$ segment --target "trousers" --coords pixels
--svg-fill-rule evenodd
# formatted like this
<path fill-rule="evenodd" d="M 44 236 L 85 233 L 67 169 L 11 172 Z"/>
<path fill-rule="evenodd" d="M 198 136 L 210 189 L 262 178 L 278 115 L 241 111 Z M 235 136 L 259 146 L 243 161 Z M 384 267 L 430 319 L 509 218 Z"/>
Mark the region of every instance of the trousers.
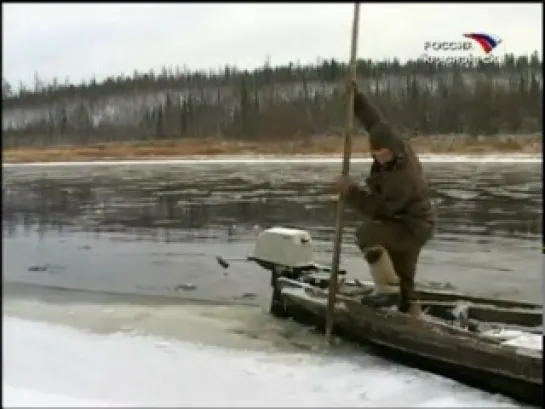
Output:
<path fill-rule="evenodd" d="M 422 248 L 432 235 L 432 228 L 424 229 L 416 233 L 402 223 L 395 221 L 382 221 L 374 220 L 364 224 L 356 230 L 356 237 L 358 246 L 363 253 L 367 249 L 380 246 L 387 250 L 396 274 L 399 279 L 401 297 L 400 302 L 399 309 L 402 313 L 407 311 L 411 302 L 417 301 L 417 297 L 415 293 L 415 279 L 416 269 L 420 253 Z"/>

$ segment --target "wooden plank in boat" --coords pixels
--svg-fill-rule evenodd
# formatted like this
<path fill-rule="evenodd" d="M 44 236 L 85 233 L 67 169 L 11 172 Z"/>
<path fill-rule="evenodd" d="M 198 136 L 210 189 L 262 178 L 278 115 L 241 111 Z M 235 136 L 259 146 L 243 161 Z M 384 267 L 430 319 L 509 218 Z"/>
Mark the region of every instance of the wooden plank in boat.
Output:
<path fill-rule="evenodd" d="M 499 307 L 512 308 L 534 309 L 541 310 L 542 306 L 541 305 L 528 302 L 499 299 L 481 296 L 475 296 L 453 292 L 439 290 L 417 289 L 416 293 L 421 301 L 429 301 L 433 300 L 442 301 L 465 301 L 476 304 L 485 304 Z"/>
<path fill-rule="evenodd" d="M 468 320 L 477 324 L 476 328 L 478 328 L 478 323 L 488 323 L 513 325 L 521 327 L 527 327 L 523 330 L 530 332 L 535 333 L 540 326 L 542 319 L 541 311 L 532 309 L 508 308 L 497 307 L 489 305 L 477 305 L 468 303 Z M 435 316 L 451 322 L 455 317 L 449 312 L 461 303 L 457 301 L 424 301 L 421 306 L 429 312 L 428 317 Z M 306 294 L 314 298 L 318 298 L 323 300 L 327 298 L 327 290 L 321 289 L 305 283 L 287 279 L 283 279 L 289 287 L 298 287 L 303 289 Z M 340 293 L 337 297 L 337 301 L 344 301 L 348 303 L 354 302 L 359 305 L 360 301 L 359 296 L 356 300 L 353 294 L 348 294 Z M 457 328 L 438 318 L 434 320 L 438 326 L 445 326 L 449 328 Z M 456 335 L 461 335 L 457 331 Z"/>
<path fill-rule="evenodd" d="M 346 297 L 342 295 L 338 295 L 336 301 L 336 309 L 342 309 L 350 311 L 364 307 L 367 313 L 382 317 L 382 319 L 387 319 L 393 316 L 401 316 L 405 319 L 416 322 L 416 325 L 423 325 L 436 331 L 438 330 L 445 331 L 451 335 L 474 338 L 471 332 L 447 324 L 439 320 L 425 320 L 416 319 L 408 315 L 397 312 L 395 309 L 383 309 L 379 310 L 364 306 L 359 302 L 350 297 Z M 327 304 L 327 292 L 323 290 L 303 283 L 299 288 L 288 288 L 282 291 L 283 296 L 297 300 L 313 310 L 321 313 Z M 496 339 L 486 339 L 485 342 L 496 343 L 501 342 Z"/>
<path fill-rule="evenodd" d="M 435 289 L 424 288 L 418 285 L 415 290 L 417 295 L 421 301 L 465 301 L 477 304 L 485 304 L 507 308 L 519 308 L 534 309 L 542 311 L 543 307 L 542 305 L 529 302 L 509 300 L 463 294 L 458 292 Z M 356 296 L 374 287 L 373 282 L 367 281 L 359 281 L 355 282 L 351 280 L 344 283 L 340 292 L 346 295 L 352 295 Z M 329 273 L 318 272 L 310 274 L 308 277 L 318 281 L 323 281 L 327 284 L 329 281 Z"/>
<path fill-rule="evenodd" d="M 484 322 L 491 322 L 517 325 L 529 327 L 535 327 L 541 325 L 543 317 L 541 311 L 536 309 L 516 308 L 508 308 L 485 304 L 483 305 L 468 303 L 468 318 Z M 460 302 L 444 301 L 422 301 L 421 303 L 423 308 L 430 309 L 430 313 L 435 316 L 434 310 L 438 309 L 445 310 L 455 308 Z"/>

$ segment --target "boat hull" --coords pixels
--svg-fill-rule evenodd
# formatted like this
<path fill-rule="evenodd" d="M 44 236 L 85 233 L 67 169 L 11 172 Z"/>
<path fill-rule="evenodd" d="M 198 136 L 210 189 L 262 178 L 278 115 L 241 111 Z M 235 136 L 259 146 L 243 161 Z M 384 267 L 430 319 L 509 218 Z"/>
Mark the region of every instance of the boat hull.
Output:
<path fill-rule="evenodd" d="M 532 354 L 517 352 L 516 348 L 503 346 L 493 340 L 485 340 L 467 331 L 438 321 L 432 322 L 415 318 L 395 311 L 378 311 L 363 305 L 353 298 L 339 295 L 335 313 L 335 321 L 334 332 L 343 338 L 373 347 L 378 354 L 406 365 L 430 371 L 494 393 L 500 393 L 526 403 L 537 405 L 543 405 L 542 362 L 541 352 Z M 282 279 L 276 292 L 284 309 L 284 314 L 303 324 L 324 328 L 327 299 L 325 291 L 314 286 L 292 280 Z M 502 302 L 502 307 L 506 307 L 506 302 Z"/>

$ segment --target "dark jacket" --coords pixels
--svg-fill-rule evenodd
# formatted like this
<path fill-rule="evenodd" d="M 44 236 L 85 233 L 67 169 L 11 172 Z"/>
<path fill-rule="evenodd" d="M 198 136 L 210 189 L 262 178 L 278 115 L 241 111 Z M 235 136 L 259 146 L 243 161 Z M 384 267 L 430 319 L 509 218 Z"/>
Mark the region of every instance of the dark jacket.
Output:
<path fill-rule="evenodd" d="M 366 180 L 366 187 L 361 187 L 354 183 L 349 187 L 346 197 L 348 203 L 353 207 L 368 217 L 375 220 L 396 220 L 406 225 L 415 235 L 430 236 L 435 224 L 435 213 L 431 204 L 428 184 L 421 165 L 409 142 L 396 133 L 384 120 L 376 108 L 372 106 L 368 100 L 363 94 L 356 92 L 354 103 L 355 115 L 368 132 L 371 146 L 375 149 L 385 147 L 391 148 L 395 156 L 393 161 L 382 166 L 376 159 L 371 166 L 370 175 Z"/>

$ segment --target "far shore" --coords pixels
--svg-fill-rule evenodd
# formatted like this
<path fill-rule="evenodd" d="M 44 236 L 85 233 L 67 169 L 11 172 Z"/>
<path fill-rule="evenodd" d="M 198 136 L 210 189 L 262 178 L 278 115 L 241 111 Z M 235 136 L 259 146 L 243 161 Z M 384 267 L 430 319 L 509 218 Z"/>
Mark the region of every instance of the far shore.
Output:
<path fill-rule="evenodd" d="M 254 156 L 263 157 L 337 156 L 341 158 L 343 150 L 343 138 L 339 136 L 327 136 L 286 142 L 276 141 L 239 141 L 214 138 L 197 138 L 177 140 L 122 142 L 72 146 L 27 147 L 3 149 L 2 156 L 3 163 L 60 162 L 75 162 L 105 160 L 129 160 L 189 158 L 248 157 Z M 410 139 L 417 154 L 478 156 L 499 155 L 542 155 L 542 135 L 495 136 L 476 138 L 449 135 L 442 137 L 417 137 Z M 369 157 L 369 151 L 366 137 L 357 136 L 353 142 L 352 157 Z"/>

